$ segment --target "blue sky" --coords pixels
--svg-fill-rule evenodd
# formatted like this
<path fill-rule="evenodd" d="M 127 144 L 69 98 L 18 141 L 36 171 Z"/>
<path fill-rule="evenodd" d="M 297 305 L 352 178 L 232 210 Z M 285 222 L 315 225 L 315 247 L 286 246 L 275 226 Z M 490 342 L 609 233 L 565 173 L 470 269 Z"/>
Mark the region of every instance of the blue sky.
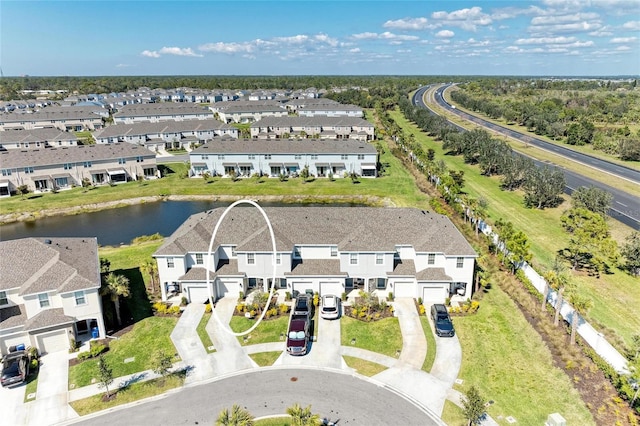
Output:
<path fill-rule="evenodd" d="M 419 75 L 640 75 L 640 0 L 446 1 L 230 1 L 58 1 L 0 0 L 0 64 L 4 75 L 283 75 L 367 75 L 372 74 Z"/>

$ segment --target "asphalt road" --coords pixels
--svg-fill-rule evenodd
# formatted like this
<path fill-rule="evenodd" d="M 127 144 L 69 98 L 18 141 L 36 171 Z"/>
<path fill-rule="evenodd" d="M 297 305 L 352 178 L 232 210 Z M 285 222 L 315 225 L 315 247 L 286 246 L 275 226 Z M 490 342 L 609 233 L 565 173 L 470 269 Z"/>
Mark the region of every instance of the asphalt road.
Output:
<path fill-rule="evenodd" d="M 288 407 L 297 402 L 304 407 L 311 404 L 313 412 L 341 426 L 348 425 L 388 425 L 419 426 L 441 425 L 424 411 L 390 390 L 352 376 L 329 371 L 305 369 L 263 369 L 231 377 L 207 384 L 184 388 L 176 393 L 165 394 L 162 398 L 133 405 L 127 408 L 108 412 L 99 416 L 81 421 L 75 424 L 88 425 L 210 425 L 214 423 L 220 411 L 237 403 L 257 417 L 283 415 Z"/>
<path fill-rule="evenodd" d="M 516 132 L 494 124 L 452 108 L 442 97 L 443 87 L 436 91 L 435 97 L 431 100 L 448 109 L 462 118 L 484 127 L 489 127 L 493 130 L 504 131 L 508 136 L 553 152 L 557 154 L 618 176 L 640 184 L 640 172 L 564 148 L 533 137 Z M 580 186 L 591 186 L 600 188 L 612 194 L 613 198 L 609 216 L 635 229 L 640 229 L 640 198 L 618 189 L 589 178 L 587 167 L 585 174 L 581 174 L 551 165 L 563 171 L 566 183 L 565 193 L 570 194 Z M 423 95 L 431 86 L 425 86 L 416 91 L 412 100 L 413 104 L 430 110 L 424 101 Z M 533 160 L 539 166 L 551 164 Z M 450 123 L 462 130 L 467 131 L 454 123 Z"/>

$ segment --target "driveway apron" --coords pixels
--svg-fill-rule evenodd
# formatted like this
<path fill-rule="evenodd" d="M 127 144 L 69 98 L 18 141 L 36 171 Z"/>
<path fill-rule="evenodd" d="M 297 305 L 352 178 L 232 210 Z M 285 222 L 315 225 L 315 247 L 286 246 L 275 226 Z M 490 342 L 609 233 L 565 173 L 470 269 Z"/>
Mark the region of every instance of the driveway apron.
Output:
<path fill-rule="evenodd" d="M 205 305 L 192 303 L 188 305 L 182 313 L 178 322 L 170 336 L 184 364 L 192 370 L 187 374 L 186 383 L 203 380 L 213 375 L 213 370 L 211 366 L 211 361 L 207 358 L 207 353 L 196 331 L 196 329 L 204 313 Z"/>
<path fill-rule="evenodd" d="M 397 364 L 398 367 L 409 367 L 421 370 L 427 351 L 427 343 L 419 316 L 412 298 L 397 298 L 394 303 L 395 314 L 398 318 L 403 340 L 403 346 Z"/>
<path fill-rule="evenodd" d="M 229 374 L 238 371 L 251 368 L 255 365 L 242 348 L 236 336 L 232 335 L 224 329 L 213 316 L 212 316 L 206 327 L 206 330 L 210 336 L 216 350 L 212 357 L 215 359 L 215 375 Z M 236 306 L 237 300 L 231 297 L 224 297 L 216 302 L 215 312 L 226 329 L 230 329 L 228 325 L 230 321 Z"/>
<path fill-rule="evenodd" d="M 27 404 L 26 424 L 31 425 L 39 425 L 54 424 L 62 421 L 68 418 L 68 367 L 69 353 L 62 351 L 48 354 L 40 358 L 41 364 L 38 377 L 38 384 L 36 396 L 36 400 Z"/>

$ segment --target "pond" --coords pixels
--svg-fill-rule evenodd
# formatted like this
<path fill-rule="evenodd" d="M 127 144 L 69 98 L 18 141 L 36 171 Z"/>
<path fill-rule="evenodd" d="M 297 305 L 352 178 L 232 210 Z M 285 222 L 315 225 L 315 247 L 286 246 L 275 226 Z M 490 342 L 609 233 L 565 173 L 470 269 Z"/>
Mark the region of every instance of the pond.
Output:
<path fill-rule="evenodd" d="M 0 226 L 0 240 L 7 240 L 31 237 L 96 237 L 100 246 L 115 246 L 129 243 L 136 237 L 158 233 L 166 237 L 175 231 L 190 215 L 214 208 L 227 207 L 232 202 L 196 201 L 161 201 L 156 202 L 140 204 L 70 216 L 56 216 L 41 218 L 36 221 L 18 222 Z M 289 204 L 274 202 L 263 202 L 261 206 L 312 206 L 321 204 Z M 332 206 L 354 206 L 358 204 L 332 204 Z"/>

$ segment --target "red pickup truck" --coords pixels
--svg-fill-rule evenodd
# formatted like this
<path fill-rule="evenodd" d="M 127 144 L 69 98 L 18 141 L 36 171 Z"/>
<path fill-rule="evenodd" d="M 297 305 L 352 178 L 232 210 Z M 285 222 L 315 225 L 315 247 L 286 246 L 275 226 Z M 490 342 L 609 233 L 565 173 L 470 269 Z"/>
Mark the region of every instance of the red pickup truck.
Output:
<path fill-rule="evenodd" d="M 286 348 L 288 353 L 292 355 L 306 355 L 309 342 L 309 315 L 292 315 L 290 321 L 287 336 Z"/>

